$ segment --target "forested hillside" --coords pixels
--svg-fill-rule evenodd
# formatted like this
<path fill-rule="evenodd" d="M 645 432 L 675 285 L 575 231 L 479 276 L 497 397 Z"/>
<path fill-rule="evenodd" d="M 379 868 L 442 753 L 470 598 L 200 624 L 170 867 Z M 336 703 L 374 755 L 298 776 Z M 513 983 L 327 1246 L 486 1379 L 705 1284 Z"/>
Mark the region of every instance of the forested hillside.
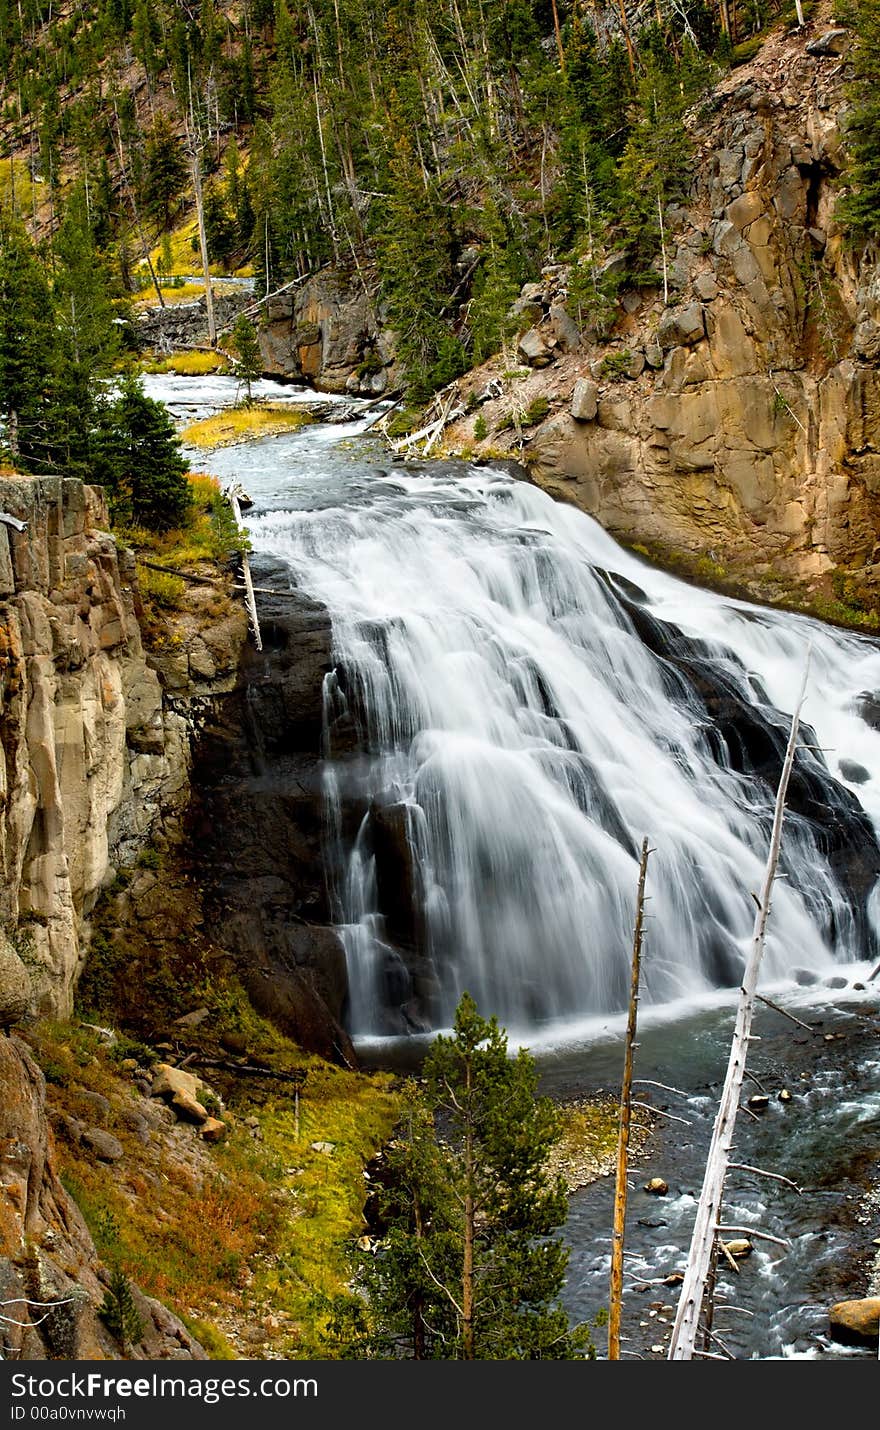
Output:
<path fill-rule="evenodd" d="M 103 0 L 57 5 L 51 0 L 3 1 L 0 10 L 3 223 L 17 214 L 43 243 L 57 246 L 66 226 L 83 221 L 121 296 L 149 278 L 144 258 L 152 249 L 156 267 L 181 269 L 199 262 L 192 217 L 193 183 L 203 181 L 210 261 L 230 270 L 250 264 L 262 289 L 331 264 L 363 282 L 398 336 L 398 349 L 414 395 L 425 394 L 498 349 L 507 313 L 523 282 L 551 261 L 576 261 L 569 297 L 600 324 L 622 285 L 658 274 L 663 212 L 687 187 L 690 151 L 682 114 L 726 67 L 752 53 L 765 26 L 796 20 L 777 4 L 661 0 L 624 7 L 542 0 L 446 0 L 434 8 L 415 0 L 381 6 L 373 0 L 248 0 L 243 4 L 198 6 L 167 0 Z M 609 247 L 619 252 L 614 265 L 602 266 Z M 861 10 L 871 20 L 874 0 L 862 0 Z"/>

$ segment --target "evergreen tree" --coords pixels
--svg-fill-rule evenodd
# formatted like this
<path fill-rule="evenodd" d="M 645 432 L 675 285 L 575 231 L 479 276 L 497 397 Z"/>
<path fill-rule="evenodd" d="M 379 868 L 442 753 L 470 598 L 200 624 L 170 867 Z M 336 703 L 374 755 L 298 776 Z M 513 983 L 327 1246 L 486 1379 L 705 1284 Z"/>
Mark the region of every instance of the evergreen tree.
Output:
<path fill-rule="evenodd" d="M 849 192 L 837 205 L 837 216 L 854 238 L 864 241 L 876 237 L 880 229 L 880 0 L 857 0 L 854 17 L 856 36 L 852 57 L 854 76 L 849 90 L 852 106 L 845 125 L 853 161 L 848 174 Z"/>
<path fill-rule="evenodd" d="M 378 1254 L 361 1256 L 355 1287 L 362 1299 L 342 1307 L 336 1324 L 347 1340 L 344 1354 L 363 1358 L 472 1359 L 571 1359 L 592 1353 L 588 1336 L 581 1328 L 572 1330 L 558 1302 L 569 1252 L 554 1233 L 566 1217 L 564 1184 L 546 1172 L 547 1154 L 559 1135 L 559 1115 L 550 1100 L 536 1096 L 537 1077 L 533 1059 L 524 1048 L 510 1059 L 505 1035 L 494 1019 L 484 1021 L 470 995 L 464 994 L 457 1009 L 453 1037 L 438 1036 L 424 1065 L 425 1096 L 411 1095 L 408 1113 L 388 1156 L 388 1184 L 381 1211 L 387 1228 Z"/>
<path fill-rule="evenodd" d="M 408 138 L 399 139 L 388 177 L 390 190 L 377 240 L 378 262 L 391 323 L 399 335 L 399 353 L 408 378 L 411 397 L 422 400 L 436 388 L 456 377 L 464 369 L 464 355 L 444 314 L 453 282 L 453 241 L 448 204 L 444 204 L 436 188 L 421 171 Z"/>
<path fill-rule="evenodd" d="M 262 375 L 262 361 L 257 333 L 254 327 L 244 314 L 239 314 L 233 326 L 232 339 L 237 355 L 236 371 L 239 378 L 245 385 L 246 393 L 246 405 L 250 406 L 252 401 L 252 383 Z"/>
<path fill-rule="evenodd" d="M 174 204 L 180 195 L 186 182 L 188 169 L 181 145 L 168 120 L 163 114 L 159 114 L 147 139 L 145 150 L 145 159 L 143 183 L 143 198 L 147 208 L 163 230 L 169 227 Z"/>
<path fill-rule="evenodd" d="M 128 1355 L 144 1334 L 143 1320 L 137 1308 L 129 1280 L 118 1266 L 111 1273 L 110 1283 L 98 1313 L 117 1342 L 123 1355 Z"/>
<path fill-rule="evenodd" d="M 109 287 L 109 278 L 95 247 L 81 188 L 71 195 L 55 244 L 57 263 L 53 295 L 56 315 L 55 384 L 57 462 L 69 475 L 86 474 L 89 457 L 89 430 L 93 414 L 96 389 L 101 380 L 109 376 L 121 344 Z"/>
<path fill-rule="evenodd" d="M 15 224 L 0 235 L 0 403 L 6 444 L 21 470 L 53 469 L 55 422 L 54 393 L 55 352 L 55 328 L 51 295 L 44 271 L 23 228 Z"/>
<path fill-rule="evenodd" d="M 507 314 L 520 292 L 509 247 L 509 240 L 496 203 L 490 199 L 484 207 L 484 219 L 488 243 L 488 248 L 474 292 L 469 315 L 469 323 L 471 334 L 471 358 L 476 363 L 480 363 L 500 349 L 503 340 L 513 329 Z"/>
<path fill-rule="evenodd" d="M 163 405 L 147 397 L 136 379 L 128 378 L 123 381 L 118 397 L 100 405 L 91 450 L 92 481 L 107 488 L 114 520 L 120 524 L 131 524 L 160 532 L 184 524 L 190 511 L 192 499 L 190 486 L 186 479 L 188 464 L 182 454 L 172 421 Z"/>

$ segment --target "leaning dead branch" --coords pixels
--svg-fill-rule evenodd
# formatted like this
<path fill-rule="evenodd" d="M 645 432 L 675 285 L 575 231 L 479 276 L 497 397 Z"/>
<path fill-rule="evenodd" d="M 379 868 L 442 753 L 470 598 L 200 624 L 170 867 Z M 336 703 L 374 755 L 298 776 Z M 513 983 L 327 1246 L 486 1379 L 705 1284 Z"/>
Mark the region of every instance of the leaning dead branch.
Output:
<path fill-rule="evenodd" d="M 764 995 L 756 994 L 757 1000 L 805 1030 L 811 1033 L 817 1033 L 817 1029 L 799 1019 Z"/>
<path fill-rule="evenodd" d="M 768 855 L 753 931 L 751 947 L 743 977 L 726 1076 L 713 1129 L 685 1273 L 668 1352 L 669 1360 L 689 1360 L 694 1357 L 702 1307 L 713 1263 L 718 1220 L 740 1102 L 758 980 L 763 953 L 775 874 L 779 858 L 786 795 L 794 759 L 810 661 L 808 652 L 800 694 L 794 711 L 778 787 Z"/>
<path fill-rule="evenodd" d="M 639 995 L 640 967 L 644 922 L 645 887 L 650 842 L 645 838 L 642 845 L 637 893 L 631 976 L 631 987 L 625 1043 L 624 1069 L 621 1093 L 610 1280 L 608 1332 L 608 1360 L 620 1359 L 620 1331 L 622 1310 L 624 1245 L 627 1193 L 627 1166 L 632 1107 L 631 1095 L 633 1062 Z"/>
<path fill-rule="evenodd" d="M 791 1188 L 800 1195 L 806 1190 L 786 1176 L 747 1164 L 729 1162 L 729 1169 L 743 1171 L 783 1183 Z"/>

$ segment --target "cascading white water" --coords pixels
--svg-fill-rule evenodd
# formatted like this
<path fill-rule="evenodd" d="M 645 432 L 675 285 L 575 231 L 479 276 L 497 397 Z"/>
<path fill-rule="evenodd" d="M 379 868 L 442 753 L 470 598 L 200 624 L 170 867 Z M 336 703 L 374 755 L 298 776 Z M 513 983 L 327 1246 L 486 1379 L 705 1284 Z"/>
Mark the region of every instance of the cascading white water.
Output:
<path fill-rule="evenodd" d="M 877 878 L 873 829 L 880 817 L 880 735 L 856 710 L 859 695 L 880 689 L 880 650 L 875 643 L 792 615 L 761 610 L 697 590 L 646 566 L 619 548 L 591 519 L 498 471 L 443 468 L 373 475 L 325 497 L 318 509 L 263 512 L 248 522 L 256 552 L 283 559 L 304 591 L 325 604 L 332 615 L 337 670 L 327 681 L 327 802 L 337 870 L 337 910 L 349 962 L 352 1031 L 366 1035 L 448 1020 L 463 987 L 503 1021 L 531 1027 L 622 1007 L 627 993 L 638 845 L 645 834 L 652 840 L 650 932 L 643 968 L 643 997 L 660 1003 L 736 980 L 750 933 L 771 818 L 773 791 L 737 754 L 736 713 L 746 710 L 748 729 L 782 744 L 811 642 L 811 673 L 804 717 L 828 751 L 799 754 L 811 817 L 793 810 L 785 825 L 785 879 L 777 884 L 766 957 L 767 977 L 869 957 L 873 910 L 861 914 L 822 829 L 822 809 L 864 852 L 863 894 Z M 359 724 L 361 752 L 335 755 L 333 730 L 346 714 Z M 342 810 L 360 808 L 359 832 L 348 831 Z M 680 639 L 674 649 L 661 648 L 669 626 Z M 870 818 L 861 823 L 854 794 Z"/>

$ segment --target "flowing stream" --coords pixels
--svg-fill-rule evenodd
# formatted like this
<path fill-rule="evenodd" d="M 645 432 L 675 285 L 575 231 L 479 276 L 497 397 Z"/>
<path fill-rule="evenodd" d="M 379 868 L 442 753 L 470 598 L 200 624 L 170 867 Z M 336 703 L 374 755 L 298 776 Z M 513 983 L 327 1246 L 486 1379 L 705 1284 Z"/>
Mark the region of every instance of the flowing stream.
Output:
<path fill-rule="evenodd" d="M 541 1049 L 546 1085 L 560 1093 L 619 1081 L 619 1025 L 627 994 L 639 845 L 651 838 L 650 921 L 643 967 L 644 1034 L 639 1073 L 682 1088 L 666 1105 L 695 1130 L 677 1137 L 670 1196 L 637 1217 L 643 1234 L 629 1270 L 654 1286 L 627 1298 L 631 1352 L 651 1354 L 673 1294 L 661 1282 L 682 1255 L 729 1034 L 731 1000 L 750 937 L 784 747 L 809 649 L 804 741 L 793 775 L 761 986 L 776 998 L 823 1009 L 822 1024 L 844 1034 L 799 1034 L 770 1013 L 771 1077 L 797 1081 L 796 1106 L 776 1104 L 745 1138 L 763 1166 L 798 1128 L 791 1178 L 815 1188 L 821 1177 L 856 1187 L 874 1148 L 880 1103 L 876 1041 L 854 1035 L 876 1025 L 865 978 L 877 959 L 880 798 L 880 648 L 874 640 L 704 592 L 656 570 L 621 549 L 588 517 L 500 469 L 456 463 L 392 464 L 381 444 L 354 424 L 322 426 L 194 458 L 194 463 L 244 483 L 255 503 L 247 518 L 257 570 L 262 558 L 330 611 L 336 664 L 325 688 L 326 865 L 349 967 L 351 1032 L 375 1056 L 449 1021 L 464 987 L 518 1039 Z M 856 1223 L 841 1191 L 840 1240 L 816 1244 L 819 1192 L 805 1211 L 753 1177 L 735 1204 L 737 1224 L 806 1227 L 796 1253 L 802 1279 L 793 1308 L 778 1310 L 780 1247 L 758 1242 L 741 1296 L 761 1322 L 756 1336 L 745 1314 L 728 1336 L 737 1355 L 830 1355 L 811 1307 L 809 1277 L 851 1245 Z M 610 1214 L 603 1184 L 575 1195 L 569 1231 L 575 1246 L 568 1291 L 572 1314 L 589 1314 L 603 1304 Z M 155 378 L 146 389 L 178 410 L 224 405 L 235 386 L 227 379 Z M 851 1035 L 844 1071 L 828 1051 Z M 843 984 L 836 1012 L 824 1007 L 834 986 Z"/>

